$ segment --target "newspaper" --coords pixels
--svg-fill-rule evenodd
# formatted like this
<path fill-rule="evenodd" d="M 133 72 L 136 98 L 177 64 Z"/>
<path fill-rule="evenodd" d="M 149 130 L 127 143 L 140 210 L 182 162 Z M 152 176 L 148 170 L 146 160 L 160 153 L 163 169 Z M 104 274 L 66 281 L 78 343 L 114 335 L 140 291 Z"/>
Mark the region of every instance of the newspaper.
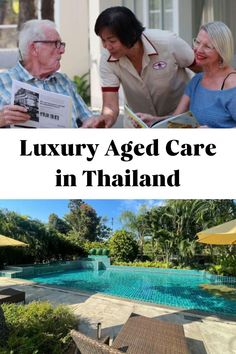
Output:
<path fill-rule="evenodd" d="M 150 127 L 152 128 L 195 128 L 199 127 L 199 124 L 196 119 L 192 113 L 192 112 L 189 111 L 178 115 L 174 115 L 159 122 L 155 123 Z M 126 105 L 125 106 L 125 113 L 127 118 L 132 121 L 132 120 L 136 122 L 140 128 L 151 128 L 140 118 Z"/>
<path fill-rule="evenodd" d="M 67 128 L 71 127 L 71 114 L 72 102 L 71 97 L 55 93 L 34 87 L 34 86 L 15 80 L 13 80 L 12 89 L 11 100 L 11 104 L 18 105 L 22 106 L 28 109 L 28 113 L 29 113 L 31 117 L 28 121 L 23 123 L 19 123 L 19 125 L 14 125 L 14 127 L 43 128 Z"/>

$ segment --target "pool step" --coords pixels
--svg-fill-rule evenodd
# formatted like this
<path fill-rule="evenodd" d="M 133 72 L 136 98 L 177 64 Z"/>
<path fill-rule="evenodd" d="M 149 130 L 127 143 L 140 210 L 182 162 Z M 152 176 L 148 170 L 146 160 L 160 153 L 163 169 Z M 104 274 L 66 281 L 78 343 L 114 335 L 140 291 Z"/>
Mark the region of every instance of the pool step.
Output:
<path fill-rule="evenodd" d="M 0 273 L 0 277 L 16 278 L 19 274 L 20 272 L 21 274 L 21 270 L 2 270 Z"/>

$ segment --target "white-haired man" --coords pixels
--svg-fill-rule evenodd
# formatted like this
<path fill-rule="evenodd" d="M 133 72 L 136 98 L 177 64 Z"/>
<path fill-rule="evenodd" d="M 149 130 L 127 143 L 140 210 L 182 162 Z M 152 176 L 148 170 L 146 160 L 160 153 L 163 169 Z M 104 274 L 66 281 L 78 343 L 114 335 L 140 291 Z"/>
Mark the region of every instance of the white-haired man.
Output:
<path fill-rule="evenodd" d="M 30 117 L 26 108 L 10 104 L 11 96 L 12 80 L 18 80 L 37 87 L 51 92 L 58 93 L 72 97 L 72 126 L 77 127 L 88 118 L 93 117 L 91 112 L 77 92 L 71 80 L 64 74 L 58 72 L 61 58 L 65 51 L 65 43 L 61 41 L 61 37 L 57 31 L 54 23 L 48 20 L 30 20 L 24 24 L 19 34 L 19 51 L 21 59 L 14 67 L 4 72 L 0 73 L 0 127 L 5 127 L 14 124 L 21 123 L 27 121 Z"/>

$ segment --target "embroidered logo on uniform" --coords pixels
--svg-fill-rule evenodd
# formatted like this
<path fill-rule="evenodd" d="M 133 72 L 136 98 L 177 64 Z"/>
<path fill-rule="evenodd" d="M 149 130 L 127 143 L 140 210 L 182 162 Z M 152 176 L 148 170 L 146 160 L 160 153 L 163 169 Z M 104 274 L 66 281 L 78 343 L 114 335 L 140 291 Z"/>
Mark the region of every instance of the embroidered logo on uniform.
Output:
<path fill-rule="evenodd" d="M 167 63 L 163 61 L 160 61 L 153 64 L 153 69 L 157 70 L 161 70 L 166 68 L 167 64 Z"/>

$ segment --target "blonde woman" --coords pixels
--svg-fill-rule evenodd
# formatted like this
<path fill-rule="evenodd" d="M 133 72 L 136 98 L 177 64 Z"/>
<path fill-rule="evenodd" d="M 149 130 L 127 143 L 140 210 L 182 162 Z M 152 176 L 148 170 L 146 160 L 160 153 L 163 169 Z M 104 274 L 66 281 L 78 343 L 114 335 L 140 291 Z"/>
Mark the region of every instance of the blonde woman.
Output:
<path fill-rule="evenodd" d="M 232 34 L 229 28 L 222 22 L 217 21 L 206 24 L 201 27 L 196 39 L 193 40 L 193 45 L 196 64 L 202 67 L 203 72 L 195 75 L 186 87 L 185 92 L 173 114 L 179 114 L 191 110 L 197 119 L 200 125 L 207 126 L 213 128 L 231 128 L 236 127 L 236 71 L 231 65 L 234 52 L 234 47 Z M 148 124 L 152 124 L 156 121 L 162 120 L 165 117 L 155 117 L 140 113 L 139 116 Z"/>

